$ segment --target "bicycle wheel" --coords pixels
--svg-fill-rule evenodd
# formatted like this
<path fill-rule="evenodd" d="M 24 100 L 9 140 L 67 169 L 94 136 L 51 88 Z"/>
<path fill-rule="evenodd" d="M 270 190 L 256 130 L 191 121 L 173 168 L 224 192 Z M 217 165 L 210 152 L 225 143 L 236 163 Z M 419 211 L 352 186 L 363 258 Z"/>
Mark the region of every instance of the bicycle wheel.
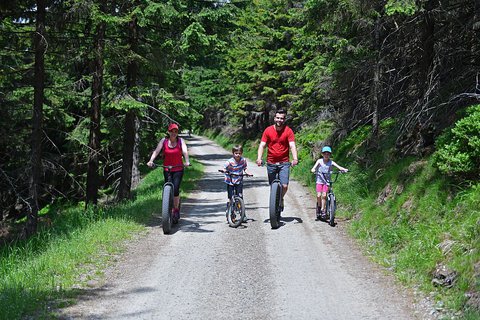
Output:
<path fill-rule="evenodd" d="M 164 187 L 162 197 L 162 226 L 164 234 L 169 234 L 171 231 L 172 223 L 172 219 L 171 214 L 173 207 L 173 186 L 167 183 Z"/>
<path fill-rule="evenodd" d="M 243 199 L 239 197 L 233 197 L 233 203 L 231 207 L 227 216 L 227 219 L 230 226 L 235 228 L 241 225 L 245 216 L 245 208 Z"/>
<path fill-rule="evenodd" d="M 271 186 L 270 195 L 269 208 L 269 212 L 271 228 L 276 230 L 279 226 L 279 213 L 280 207 L 279 209 L 281 198 L 281 187 L 279 182 L 273 182 Z"/>
<path fill-rule="evenodd" d="M 329 198 L 329 209 L 328 207 L 329 215 L 329 222 L 330 226 L 335 226 L 335 222 L 334 221 L 335 217 L 336 205 L 336 200 L 334 195 L 330 193 Z"/>

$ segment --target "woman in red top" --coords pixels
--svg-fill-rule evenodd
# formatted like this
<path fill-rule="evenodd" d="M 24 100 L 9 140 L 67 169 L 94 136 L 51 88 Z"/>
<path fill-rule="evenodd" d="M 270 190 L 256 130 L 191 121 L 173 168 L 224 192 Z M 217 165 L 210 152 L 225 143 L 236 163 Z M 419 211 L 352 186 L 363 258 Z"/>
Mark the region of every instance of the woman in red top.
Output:
<path fill-rule="evenodd" d="M 174 187 L 174 218 L 178 221 L 180 213 L 179 214 L 180 195 L 179 197 L 180 190 L 180 186 L 183 176 L 184 166 L 190 166 L 187 146 L 184 140 L 178 137 L 179 129 L 178 124 L 173 123 L 168 126 L 168 136 L 161 139 L 147 164 L 149 167 L 153 167 L 155 158 L 163 151 L 164 159 L 163 166 L 180 166 L 178 167 L 174 167 L 169 170 L 172 174 L 172 180 Z M 166 168 L 164 168 L 164 178 L 166 182 L 168 178 L 168 172 Z M 183 157 L 185 160 L 185 165 L 183 162 Z"/>

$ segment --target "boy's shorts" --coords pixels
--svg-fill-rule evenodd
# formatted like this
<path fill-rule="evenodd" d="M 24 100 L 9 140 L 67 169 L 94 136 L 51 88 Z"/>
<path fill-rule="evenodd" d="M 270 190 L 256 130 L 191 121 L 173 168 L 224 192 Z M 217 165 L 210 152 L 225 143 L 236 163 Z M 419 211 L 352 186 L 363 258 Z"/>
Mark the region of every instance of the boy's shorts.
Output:
<path fill-rule="evenodd" d="M 237 193 L 242 199 L 243 197 L 243 183 L 241 183 L 239 184 L 231 185 L 227 184 L 227 190 L 228 200 L 229 198 L 230 200 L 234 193 L 234 187 L 237 191 Z"/>
<path fill-rule="evenodd" d="M 316 184 L 316 192 L 319 193 L 327 193 L 328 191 L 328 185 L 326 184 Z"/>

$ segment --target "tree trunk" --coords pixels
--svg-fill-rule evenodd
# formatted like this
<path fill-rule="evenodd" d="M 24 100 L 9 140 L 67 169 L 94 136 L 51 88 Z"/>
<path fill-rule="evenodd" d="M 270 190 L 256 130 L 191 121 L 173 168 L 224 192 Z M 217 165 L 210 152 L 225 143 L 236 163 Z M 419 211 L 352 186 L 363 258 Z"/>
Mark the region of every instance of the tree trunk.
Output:
<path fill-rule="evenodd" d="M 135 134 L 136 116 L 134 110 L 129 110 L 125 117 L 123 147 L 122 171 L 119 190 L 118 197 L 121 200 L 130 198 L 132 176 L 133 160 L 133 153 L 135 141 Z"/>
<path fill-rule="evenodd" d="M 373 75 L 372 96 L 372 126 L 371 141 L 376 145 L 379 129 L 379 110 L 380 98 L 379 96 L 381 92 L 380 84 L 381 62 L 381 49 L 380 30 L 382 21 L 382 17 L 378 16 L 375 22 L 374 31 L 374 49 L 376 56 Z"/>
<path fill-rule="evenodd" d="M 437 93 L 435 88 L 439 87 L 437 73 L 442 71 L 436 71 L 435 60 L 435 18 L 434 14 L 435 10 L 439 4 L 437 0 L 427 0 L 424 5 L 419 27 L 420 37 L 419 51 L 418 56 L 419 56 L 418 75 L 416 81 L 416 86 L 418 90 L 416 101 L 406 117 L 406 123 L 403 128 L 404 133 L 398 138 L 403 140 L 403 145 L 402 149 L 404 154 L 412 154 L 421 155 L 423 151 L 422 149 L 424 144 L 422 134 L 425 128 L 429 126 L 428 120 L 435 113 L 439 111 L 434 108 L 430 108 Z"/>
<path fill-rule="evenodd" d="M 27 216 L 27 221 L 25 231 L 27 236 L 33 235 L 37 231 L 38 213 L 39 209 L 38 200 L 39 187 L 40 183 L 40 178 L 42 167 L 41 161 L 42 155 L 42 140 L 43 134 L 42 130 L 43 122 L 43 110 L 45 79 L 45 73 L 44 56 L 46 48 L 45 31 L 45 0 L 37 0 L 36 27 L 36 31 L 34 37 L 35 59 L 34 70 L 34 97 L 32 121 L 31 154 L 31 172 L 29 188 L 29 193 L 30 207 Z"/>
<path fill-rule="evenodd" d="M 104 69 L 103 62 L 104 48 L 105 42 L 106 22 L 100 21 L 96 28 L 96 35 L 94 41 L 94 53 L 95 57 L 94 62 L 92 88 L 90 126 L 89 149 L 88 169 L 87 176 L 86 205 L 90 203 L 97 205 L 98 200 L 99 178 L 99 155 L 101 151 L 100 141 L 101 127 L 101 99 L 103 92 L 103 75 Z M 106 0 L 101 1 L 101 8 L 102 12 L 106 12 Z"/>
<path fill-rule="evenodd" d="M 434 33 L 435 23 L 433 14 L 433 10 L 435 6 L 435 1 L 430 0 L 425 3 L 425 10 L 424 12 L 420 30 L 421 30 L 421 34 L 420 38 L 421 42 L 421 49 L 422 55 L 420 61 L 420 74 L 418 84 L 420 87 L 419 98 L 424 101 L 428 101 L 428 97 L 423 96 L 428 92 L 430 73 L 433 69 L 434 55 Z"/>
<path fill-rule="evenodd" d="M 474 11 L 475 9 L 473 28 L 472 50 L 473 64 L 475 66 L 480 66 L 480 41 L 477 39 L 480 39 L 480 0 L 475 0 Z M 477 72 L 476 87 L 475 93 L 480 95 L 480 72 Z"/>
<path fill-rule="evenodd" d="M 130 109 L 127 113 L 125 119 L 125 128 L 123 144 L 122 171 L 118 196 L 119 200 L 129 199 L 131 195 L 132 174 L 134 162 L 134 155 L 137 117 L 135 109 Z M 133 90 L 136 84 L 137 79 L 138 67 L 137 63 L 134 58 L 128 63 L 127 72 L 127 90 L 134 99 L 136 95 Z M 135 54 L 137 47 L 137 21 L 135 17 L 129 22 L 129 32 L 130 34 L 129 39 L 131 51 Z"/>
<path fill-rule="evenodd" d="M 140 127 L 141 123 L 139 118 L 137 117 L 136 116 L 135 123 L 135 138 L 133 155 L 132 176 L 131 184 L 131 188 L 134 189 L 137 187 L 140 182 L 140 173 L 139 169 L 140 159 Z"/>

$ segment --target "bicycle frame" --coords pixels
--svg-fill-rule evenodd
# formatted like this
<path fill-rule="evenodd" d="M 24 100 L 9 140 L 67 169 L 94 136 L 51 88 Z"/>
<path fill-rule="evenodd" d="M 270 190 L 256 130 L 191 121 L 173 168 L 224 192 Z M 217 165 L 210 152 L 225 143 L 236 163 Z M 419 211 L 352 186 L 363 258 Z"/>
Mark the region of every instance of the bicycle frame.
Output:
<path fill-rule="evenodd" d="M 329 188 L 329 194 L 333 189 L 333 184 L 336 183 L 337 180 L 340 173 L 343 173 L 340 171 L 334 171 L 330 172 L 330 177 L 327 177 L 325 173 L 323 172 L 321 172 L 322 175 L 325 180 L 326 181 L 327 181 Z M 331 177 L 331 175 L 334 175 L 335 177 L 333 180 Z"/>
<path fill-rule="evenodd" d="M 232 177 L 234 176 L 241 177 L 250 177 L 254 175 L 244 173 L 242 174 L 238 174 L 231 172 L 227 170 L 217 170 L 220 172 L 228 175 Z M 237 188 L 234 188 L 234 195 L 238 196 L 238 193 Z M 239 182 L 235 183 L 234 184 L 234 185 L 238 185 L 241 183 Z"/>
<path fill-rule="evenodd" d="M 233 184 L 233 190 L 232 195 L 229 200 L 229 203 L 227 208 L 226 217 L 228 222 L 230 226 L 235 228 L 241 225 L 245 216 L 245 206 L 243 200 L 243 195 L 239 194 L 237 186 L 240 185 L 240 180 Z M 218 170 L 218 171 L 230 176 L 231 178 L 234 176 L 240 177 L 247 176 L 253 176 L 245 173 L 241 174 L 237 174 L 226 170 Z M 235 209 L 240 210 L 239 215 L 241 217 L 238 217 Z"/>
<path fill-rule="evenodd" d="M 161 165 L 155 165 L 158 167 L 162 167 L 166 169 L 167 173 L 167 179 L 163 185 L 162 198 L 162 227 L 165 234 L 169 234 L 171 231 L 172 222 L 174 224 L 178 223 L 178 219 L 174 220 L 172 213 L 174 205 L 174 185 L 172 181 L 172 173 L 171 169 L 178 167 L 184 167 L 184 165 L 167 166 Z"/>
<path fill-rule="evenodd" d="M 183 165 L 171 165 L 167 166 L 161 165 L 155 165 L 158 167 L 163 167 L 168 174 L 167 175 L 167 179 L 164 183 L 163 187 L 165 188 L 165 186 L 170 185 L 171 185 L 173 189 L 172 173 L 174 173 L 170 170 L 177 167 L 186 167 Z"/>
<path fill-rule="evenodd" d="M 333 189 L 333 185 L 337 180 L 340 173 L 343 173 L 340 171 L 333 171 L 329 173 L 329 176 L 323 172 L 318 172 L 318 169 L 316 173 L 316 175 L 321 174 L 326 182 L 327 182 L 329 187 L 328 190 L 326 198 L 326 207 L 325 207 L 327 215 L 329 220 L 329 224 L 332 226 L 336 226 L 334 221 L 335 217 L 336 205 L 336 198 Z M 332 180 L 332 175 L 334 175 L 334 177 Z"/>

